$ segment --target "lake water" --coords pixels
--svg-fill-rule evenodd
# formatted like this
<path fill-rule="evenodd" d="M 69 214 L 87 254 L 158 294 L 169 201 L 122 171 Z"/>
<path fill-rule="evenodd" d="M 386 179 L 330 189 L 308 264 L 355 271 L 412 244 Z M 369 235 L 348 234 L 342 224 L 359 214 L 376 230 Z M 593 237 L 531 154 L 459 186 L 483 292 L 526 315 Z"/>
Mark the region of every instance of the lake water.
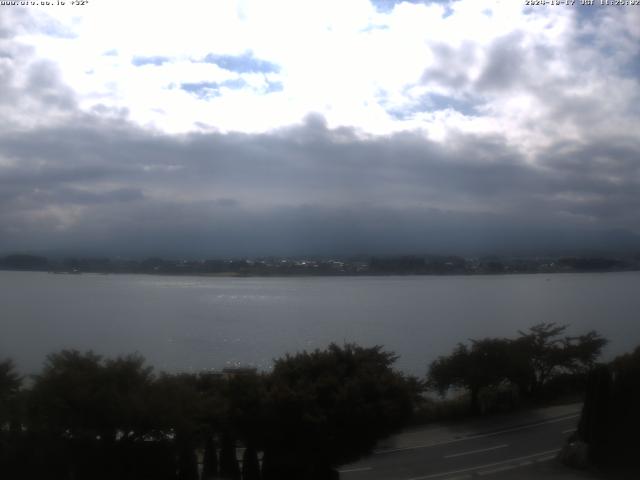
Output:
<path fill-rule="evenodd" d="M 113 355 L 140 352 L 158 370 L 187 371 L 249 364 L 267 370 L 274 359 L 288 352 L 325 347 L 331 342 L 356 342 L 366 347 L 380 344 L 400 355 L 397 367 L 409 373 L 423 375 L 429 362 L 439 355 L 449 353 L 458 341 L 489 336 L 517 336 L 517 331 L 543 321 L 571 324 L 568 333 L 576 334 L 595 329 L 611 341 L 605 352 L 607 359 L 640 345 L 640 273 L 572 274 L 488 276 L 436 276 L 261 278 L 179 277 L 135 275 L 57 275 L 45 273 L 1 271 L 0 276 L 0 357 L 13 357 L 22 373 L 38 372 L 46 354 L 65 348 L 91 349 L 100 354 Z"/>

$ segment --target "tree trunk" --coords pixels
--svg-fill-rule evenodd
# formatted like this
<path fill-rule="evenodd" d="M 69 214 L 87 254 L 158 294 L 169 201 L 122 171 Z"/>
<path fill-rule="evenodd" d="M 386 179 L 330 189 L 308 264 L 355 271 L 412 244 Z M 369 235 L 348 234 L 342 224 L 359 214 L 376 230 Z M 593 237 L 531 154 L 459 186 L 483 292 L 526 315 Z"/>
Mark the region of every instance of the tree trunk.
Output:
<path fill-rule="evenodd" d="M 180 443 L 178 457 L 178 480 L 198 480 L 197 457 L 192 443 L 189 442 Z"/>
<path fill-rule="evenodd" d="M 481 413 L 480 409 L 479 396 L 480 389 L 477 385 L 470 388 L 470 410 L 471 414 L 475 415 L 479 415 Z"/>
<path fill-rule="evenodd" d="M 231 480 L 240 480 L 240 472 L 238 462 L 236 456 L 236 449 L 235 442 L 229 434 L 223 435 L 220 456 L 220 477 Z"/>
<path fill-rule="evenodd" d="M 242 480 L 260 480 L 260 467 L 256 449 L 250 444 L 246 449 L 244 453 L 243 457 Z"/>
<path fill-rule="evenodd" d="M 211 480 L 215 478 L 218 472 L 218 462 L 215 442 L 211 436 L 207 436 L 205 442 L 203 463 L 202 480 Z"/>

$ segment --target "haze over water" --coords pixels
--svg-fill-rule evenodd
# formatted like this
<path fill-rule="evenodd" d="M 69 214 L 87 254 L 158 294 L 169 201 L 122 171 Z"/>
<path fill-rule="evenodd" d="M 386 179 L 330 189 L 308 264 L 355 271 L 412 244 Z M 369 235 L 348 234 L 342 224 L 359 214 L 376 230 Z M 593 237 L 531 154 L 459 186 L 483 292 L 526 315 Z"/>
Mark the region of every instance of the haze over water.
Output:
<path fill-rule="evenodd" d="M 64 348 L 89 349 L 108 356 L 139 352 L 158 370 L 189 371 L 238 365 L 251 365 L 268 370 L 274 359 L 287 353 L 325 347 L 331 342 L 356 342 L 366 347 L 379 344 L 401 356 L 395 365 L 409 374 L 424 375 L 429 362 L 439 355 L 449 353 L 457 342 L 490 336 L 516 337 L 517 331 L 543 321 L 571 324 L 568 334 L 581 334 L 593 328 L 611 341 L 605 352 L 605 358 L 631 350 L 640 340 L 640 326 L 636 314 L 640 310 L 639 273 L 576 274 L 485 276 L 436 276 L 265 278 L 177 277 L 136 275 L 56 275 L 44 273 L 0 271 L 0 357 L 13 357 L 22 373 L 38 372 L 47 354 Z"/>

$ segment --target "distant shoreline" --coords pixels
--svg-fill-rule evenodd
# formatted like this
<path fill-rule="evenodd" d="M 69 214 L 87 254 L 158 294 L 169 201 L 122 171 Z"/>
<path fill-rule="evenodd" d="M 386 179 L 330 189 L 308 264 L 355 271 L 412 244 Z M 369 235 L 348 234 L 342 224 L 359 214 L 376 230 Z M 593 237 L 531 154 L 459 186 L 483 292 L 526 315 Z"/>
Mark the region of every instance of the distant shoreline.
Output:
<path fill-rule="evenodd" d="M 528 271 L 506 272 L 467 272 L 433 273 L 394 272 L 376 273 L 372 272 L 362 273 L 261 273 L 222 272 L 218 273 L 182 272 L 151 272 L 129 271 L 106 272 L 92 271 L 75 272 L 26 269 L 12 269 L 0 268 L 0 272 L 45 273 L 60 275 L 69 275 L 73 276 L 85 274 L 94 275 L 136 275 L 182 277 L 227 278 L 354 278 L 358 277 L 369 278 L 394 277 L 473 277 L 488 276 L 492 277 L 501 276 L 530 275 L 588 274 L 598 274 L 640 272 L 640 268 L 628 269 L 602 270 L 560 271 L 548 271 L 542 272 Z"/>
<path fill-rule="evenodd" d="M 550 273 L 598 273 L 640 270 L 640 254 L 621 256 L 511 257 L 490 256 L 482 257 L 464 257 L 449 255 L 403 255 L 335 257 L 268 257 L 229 259 L 176 260 L 153 257 L 137 260 L 117 258 L 76 258 L 52 259 L 42 256 L 27 254 L 13 254 L 0 258 L 0 269 L 16 271 L 46 271 L 55 274 L 67 274 L 96 273 L 100 274 L 131 273 L 174 275 L 189 275 L 214 277 L 331 277 L 430 275 L 440 276 L 451 275 L 481 275 Z"/>

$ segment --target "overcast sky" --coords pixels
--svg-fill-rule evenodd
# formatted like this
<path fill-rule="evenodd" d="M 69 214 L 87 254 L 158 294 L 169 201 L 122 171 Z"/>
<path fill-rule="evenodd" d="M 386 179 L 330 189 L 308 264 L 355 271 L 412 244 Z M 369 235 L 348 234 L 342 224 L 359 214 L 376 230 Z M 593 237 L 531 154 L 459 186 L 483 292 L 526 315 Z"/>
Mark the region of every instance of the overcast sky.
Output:
<path fill-rule="evenodd" d="M 524 6 L 523 0 L 391 1 L 216 0 L 150 1 L 89 0 L 86 5 L 0 6 L 0 251 L 73 252 L 96 255 L 157 255 L 195 257 L 283 254 L 540 252 L 640 247 L 640 6 Z"/>

